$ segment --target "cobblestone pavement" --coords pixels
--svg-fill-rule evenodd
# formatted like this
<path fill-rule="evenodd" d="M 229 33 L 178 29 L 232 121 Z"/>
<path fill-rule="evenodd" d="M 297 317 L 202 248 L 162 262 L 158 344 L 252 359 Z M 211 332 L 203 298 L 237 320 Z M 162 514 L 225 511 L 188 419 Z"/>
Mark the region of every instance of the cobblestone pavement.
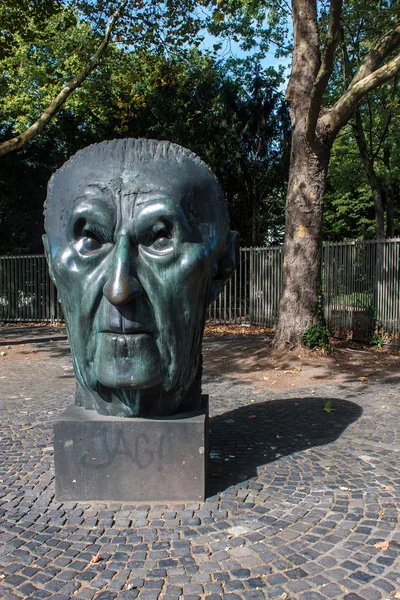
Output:
<path fill-rule="evenodd" d="M 54 498 L 52 424 L 58 413 L 72 401 L 74 381 L 66 342 L 53 343 L 51 358 L 3 362 L 0 367 L 0 459 L 0 599 L 39 599 L 154 600 L 158 598 L 194 600 L 285 598 L 289 600 L 360 599 L 371 600 L 400 598 L 400 531 L 398 518 L 400 482 L 399 391 L 394 385 L 354 384 L 343 386 L 333 385 L 278 394 L 228 377 L 213 378 L 205 373 L 203 390 L 210 394 L 211 418 L 210 480 L 206 503 L 169 504 L 61 503 Z M 328 400 L 332 400 L 333 413 L 323 410 Z"/>

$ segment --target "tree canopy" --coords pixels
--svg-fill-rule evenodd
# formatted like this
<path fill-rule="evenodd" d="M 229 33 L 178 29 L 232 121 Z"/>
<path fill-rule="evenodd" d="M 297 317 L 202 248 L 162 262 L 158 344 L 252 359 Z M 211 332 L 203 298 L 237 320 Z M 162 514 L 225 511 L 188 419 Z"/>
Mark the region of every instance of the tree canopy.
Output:
<path fill-rule="evenodd" d="M 265 71 L 254 61 L 225 63 L 217 60 L 212 52 L 202 52 L 195 47 L 173 52 L 171 41 L 168 52 L 161 52 L 152 44 L 136 48 L 123 44 L 109 44 L 107 57 L 74 92 L 41 133 L 18 151 L 7 154 L 0 161 L 1 252 L 41 251 L 42 213 L 46 184 L 52 172 L 81 147 L 106 139 L 129 136 L 168 139 L 190 148 L 201 156 L 214 170 L 221 181 L 230 204 L 233 225 L 241 230 L 243 243 L 265 244 L 267 240 L 281 241 L 283 233 L 284 205 L 289 142 L 289 122 L 281 88 L 283 75 L 271 69 Z M 65 6 L 60 4 L 54 13 L 54 27 L 49 23 L 42 33 L 42 45 L 38 55 L 35 49 L 14 88 L 6 81 L 2 107 L 2 137 L 11 136 L 29 126 L 44 107 L 50 102 L 62 79 L 68 80 L 73 71 L 80 68 L 97 43 L 93 25 L 87 36 L 81 31 L 86 45 L 81 63 L 75 62 L 67 72 L 64 61 L 68 51 L 61 51 L 53 33 L 63 27 L 66 40 L 71 34 L 71 44 L 77 43 L 79 27 L 88 28 L 88 21 L 76 19 L 76 6 L 66 5 L 69 18 L 63 13 Z M 15 49 L 7 59 L 17 64 Z M 27 45 L 20 43 L 28 57 Z M 31 95 L 37 104 L 26 101 Z"/>
<path fill-rule="evenodd" d="M 67 85 L 91 63 L 93 68 L 47 121 L 39 136 L 0 160 L 0 192 L 1 228 L 4 233 L 1 251 L 41 249 L 41 208 L 49 175 L 80 147 L 104 139 L 126 135 L 170 139 L 191 148 L 209 163 L 221 181 L 229 202 L 234 226 L 240 229 L 243 244 L 279 243 L 283 240 L 285 201 L 289 167 L 290 121 L 282 93 L 284 73 L 258 66 L 267 51 L 275 50 L 277 56 L 290 56 L 293 50 L 289 24 L 299 2 L 230 0 L 197 2 L 190 0 L 105 2 L 101 0 L 4 0 L 0 7 L 0 143 L 18 137 L 38 120 Z M 396 80 L 390 81 L 383 86 L 356 98 L 369 159 L 361 158 L 354 116 L 335 139 L 328 173 L 323 235 L 327 239 L 374 236 L 376 231 L 373 189 L 365 165 L 372 162 L 384 205 L 387 233 L 396 214 L 399 186 L 397 141 L 399 120 Z M 360 73 L 369 78 L 380 71 L 384 54 L 387 63 L 396 59 L 398 13 L 394 1 L 350 0 L 323 0 L 316 2 L 316 41 L 320 57 L 319 74 L 310 97 L 307 131 L 311 141 L 315 117 L 322 128 L 341 110 L 357 89 Z M 227 39 L 236 41 L 253 53 L 252 59 L 233 60 L 230 56 L 218 57 L 220 45 Z M 216 37 L 216 46 L 201 50 L 201 42 L 206 30 Z M 95 59 L 113 17 L 108 39 L 101 56 Z M 378 54 L 374 63 L 370 58 L 373 47 Z M 340 4 L 340 19 L 335 17 Z"/>

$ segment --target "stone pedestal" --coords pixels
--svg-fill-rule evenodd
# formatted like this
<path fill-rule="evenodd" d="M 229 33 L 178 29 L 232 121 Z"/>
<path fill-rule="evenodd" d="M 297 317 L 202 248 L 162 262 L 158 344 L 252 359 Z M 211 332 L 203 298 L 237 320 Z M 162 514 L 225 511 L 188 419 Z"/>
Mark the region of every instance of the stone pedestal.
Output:
<path fill-rule="evenodd" d="M 54 427 L 56 498 L 60 501 L 116 501 L 120 502 L 155 501 L 205 501 L 206 470 L 208 458 L 208 396 L 202 396 L 202 411 L 169 418 L 154 419 L 109 417 L 72 405 L 60 415 Z"/>

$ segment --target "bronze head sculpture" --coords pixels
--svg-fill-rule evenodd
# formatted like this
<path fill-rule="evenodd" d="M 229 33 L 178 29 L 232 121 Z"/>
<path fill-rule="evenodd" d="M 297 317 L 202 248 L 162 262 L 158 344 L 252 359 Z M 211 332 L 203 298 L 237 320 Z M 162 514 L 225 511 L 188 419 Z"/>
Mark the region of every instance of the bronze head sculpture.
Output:
<path fill-rule="evenodd" d="M 45 208 L 45 229 L 44 244 L 51 275 L 63 306 L 77 383 L 76 404 L 106 415 L 133 417 L 158 417 L 199 410 L 201 398 L 201 345 L 207 305 L 215 299 L 236 267 L 237 233 L 230 231 L 226 204 L 215 176 L 195 154 L 175 144 L 150 140 L 120 139 L 93 145 L 80 151 L 63 165 L 51 178 Z"/>

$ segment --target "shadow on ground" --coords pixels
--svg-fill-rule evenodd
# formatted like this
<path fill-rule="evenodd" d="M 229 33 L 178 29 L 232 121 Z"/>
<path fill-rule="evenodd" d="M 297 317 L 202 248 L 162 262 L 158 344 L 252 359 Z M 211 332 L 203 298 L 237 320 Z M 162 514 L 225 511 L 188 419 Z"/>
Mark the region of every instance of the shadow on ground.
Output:
<path fill-rule="evenodd" d="M 282 399 L 249 405 L 221 414 L 210 419 L 210 456 L 207 495 L 211 496 L 231 486 L 256 476 L 258 467 L 273 462 L 282 456 L 286 456 L 306 449 L 331 443 L 341 436 L 347 427 L 361 416 L 362 408 L 353 402 L 337 399 L 309 397 L 305 398 Z M 327 412 L 324 408 L 329 400 L 335 412 Z"/>

